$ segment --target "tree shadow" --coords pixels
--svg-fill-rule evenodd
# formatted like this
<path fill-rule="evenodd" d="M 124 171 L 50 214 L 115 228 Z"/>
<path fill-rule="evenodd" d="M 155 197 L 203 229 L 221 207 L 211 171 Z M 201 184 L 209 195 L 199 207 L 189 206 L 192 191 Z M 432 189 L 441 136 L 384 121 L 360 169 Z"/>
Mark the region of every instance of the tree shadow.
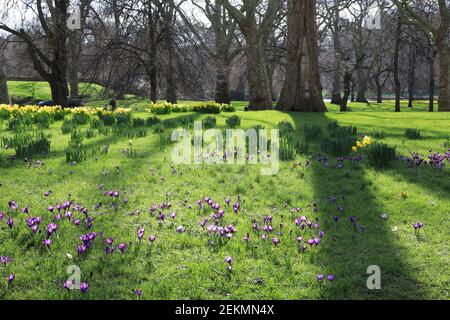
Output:
<path fill-rule="evenodd" d="M 318 210 L 315 214 L 325 232 L 325 237 L 315 259 L 317 267 L 317 273 L 325 273 L 325 279 L 321 287 L 321 294 L 323 298 L 330 299 L 422 299 L 425 294 L 416 275 L 412 273 L 413 268 L 405 258 L 406 252 L 399 244 L 394 233 L 386 221 L 380 217 L 384 212 L 388 212 L 388 208 L 379 200 L 373 181 L 367 178 L 367 170 L 363 164 L 345 161 L 343 169 L 333 168 L 335 157 L 329 157 L 329 166 L 325 168 L 323 160 L 319 162 L 315 155 L 311 160 L 310 173 L 306 175 L 306 179 L 311 179 L 312 188 Z M 323 126 L 332 121 L 324 114 L 315 114 L 314 117 L 290 114 L 297 130 L 303 127 L 306 121 Z M 379 266 L 381 273 L 381 290 L 369 290 L 367 284 L 369 275 L 367 271 L 369 266 Z M 337 277 L 333 283 L 329 283 L 326 279 L 327 274 L 333 274 Z M 314 154 L 321 153 L 315 149 Z M 339 219 L 335 223 L 335 216 Z"/>

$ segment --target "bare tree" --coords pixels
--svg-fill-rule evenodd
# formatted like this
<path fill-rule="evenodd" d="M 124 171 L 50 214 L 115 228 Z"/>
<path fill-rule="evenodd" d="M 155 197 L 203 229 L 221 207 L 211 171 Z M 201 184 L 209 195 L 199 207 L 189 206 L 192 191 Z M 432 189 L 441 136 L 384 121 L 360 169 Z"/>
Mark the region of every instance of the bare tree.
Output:
<path fill-rule="evenodd" d="M 229 0 L 220 0 L 220 2 L 237 23 L 246 40 L 246 53 L 248 73 L 249 99 L 249 110 L 257 110 L 272 109 L 272 95 L 269 77 L 265 63 L 265 47 L 268 41 L 273 23 L 276 18 L 279 9 L 281 5 L 281 1 L 277 0 L 270 0 L 266 1 L 256 0 L 242 0 L 242 5 L 239 7 L 232 5 Z M 264 11 L 261 7 L 264 2 L 268 2 Z"/>
<path fill-rule="evenodd" d="M 0 42 L 0 104 L 8 104 L 10 103 L 8 91 L 7 78 L 4 69 L 3 57 L 4 53 L 3 46 Z"/>
<path fill-rule="evenodd" d="M 450 111 L 450 51 L 449 40 L 450 17 L 449 4 L 444 0 L 440 0 L 434 1 L 432 5 L 437 5 L 439 13 L 439 23 L 436 25 L 427 20 L 416 10 L 417 6 L 415 1 L 397 0 L 393 0 L 400 12 L 409 22 L 413 24 L 425 33 L 434 43 L 438 49 L 439 59 L 439 69 L 440 73 L 439 78 L 439 111 Z"/>
<path fill-rule="evenodd" d="M 67 106 L 68 98 L 67 73 L 68 61 L 67 43 L 68 31 L 66 24 L 68 17 L 69 0 L 48 1 L 37 0 L 30 4 L 31 10 L 28 11 L 35 13 L 39 26 L 39 30 L 33 30 L 27 29 L 23 26 L 16 29 L 7 25 L 3 22 L 0 22 L 0 29 L 10 33 L 22 39 L 27 45 L 29 54 L 35 68 L 42 78 L 49 82 L 51 90 L 52 98 L 56 103 L 63 106 Z M 34 36 L 39 33 L 40 37 Z"/>

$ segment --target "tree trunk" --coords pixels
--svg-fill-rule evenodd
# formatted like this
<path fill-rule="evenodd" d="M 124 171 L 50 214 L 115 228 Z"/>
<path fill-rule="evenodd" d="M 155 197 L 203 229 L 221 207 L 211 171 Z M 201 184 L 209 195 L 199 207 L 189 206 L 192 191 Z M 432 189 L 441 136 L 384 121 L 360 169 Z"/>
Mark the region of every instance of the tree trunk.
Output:
<path fill-rule="evenodd" d="M 288 59 L 285 82 L 278 105 L 279 109 L 287 111 L 325 112 L 327 109 L 323 101 L 318 62 L 318 54 L 317 41 L 315 0 L 297 1 L 299 0 L 288 0 Z"/>
<path fill-rule="evenodd" d="M 395 112 L 400 112 L 401 110 L 400 99 L 401 90 L 401 86 L 399 76 L 399 62 L 400 44 L 401 40 L 402 24 L 401 18 L 399 16 L 398 20 L 396 32 L 396 37 L 394 53 L 394 61 L 393 66 L 395 93 L 396 97 L 395 106 Z"/>
<path fill-rule="evenodd" d="M 9 104 L 10 102 L 8 91 L 7 80 L 6 75 L 4 71 L 3 61 L 3 57 L 1 53 L 0 56 L 0 104 Z"/>
<path fill-rule="evenodd" d="M 351 102 L 355 102 L 355 89 L 356 85 L 354 80 L 352 78 L 350 85 L 351 83 L 350 89 L 351 93 L 350 94 L 350 98 Z"/>
<path fill-rule="evenodd" d="M 439 112 L 450 112 L 450 49 L 447 44 L 447 40 L 443 40 L 442 43 L 438 43 L 440 72 L 439 81 Z"/>
<path fill-rule="evenodd" d="M 408 80 L 408 106 L 409 108 L 413 108 L 415 85 L 415 72 L 417 52 L 417 47 L 413 44 L 411 44 L 410 47 L 409 61 Z"/>
<path fill-rule="evenodd" d="M 64 74 L 56 73 L 58 74 L 53 74 L 52 77 L 49 81 L 50 86 L 51 90 L 52 98 L 56 105 L 60 105 L 61 106 L 66 107 L 68 103 L 68 98 L 69 92 L 67 84 L 67 78 L 65 74 Z"/>
<path fill-rule="evenodd" d="M 158 89 L 157 76 L 157 72 L 156 67 L 153 63 L 150 69 L 150 98 L 152 102 L 156 103 L 157 101 L 157 93 Z"/>
<path fill-rule="evenodd" d="M 224 62 L 218 62 L 216 68 L 216 74 L 215 97 L 215 102 L 223 104 L 230 104 L 231 102 L 229 84 L 229 80 L 230 70 L 228 65 Z"/>
<path fill-rule="evenodd" d="M 342 101 L 341 92 L 341 88 L 340 71 L 341 73 L 340 67 L 340 63 L 336 62 L 334 74 L 333 79 L 332 95 L 331 102 L 333 104 L 340 105 Z"/>
<path fill-rule="evenodd" d="M 342 112 L 346 112 L 347 110 L 347 105 L 349 97 L 351 93 L 351 87 L 352 75 L 350 72 L 346 72 L 344 76 L 344 83 L 343 81 L 344 87 L 344 93 L 340 106 L 340 111 Z"/>
<path fill-rule="evenodd" d="M 368 101 L 366 97 L 366 93 L 368 88 L 367 85 L 367 77 L 365 76 L 365 72 L 362 68 L 358 68 L 357 72 L 358 90 L 357 88 L 356 102 L 368 103 Z"/>
<path fill-rule="evenodd" d="M 382 85 L 378 83 L 378 80 L 376 84 L 377 92 L 377 103 L 380 104 L 383 102 Z"/>
<path fill-rule="evenodd" d="M 430 54 L 432 55 L 429 59 L 429 112 L 433 112 L 434 110 L 434 103 L 435 85 L 435 68 L 434 64 L 435 64 L 433 53 Z"/>
<path fill-rule="evenodd" d="M 265 64 L 264 53 L 264 47 L 259 36 L 251 31 L 249 30 L 243 33 L 246 34 L 246 41 L 248 46 L 247 53 L 248 80 L 249 94 L 249 103 L 248 110 L 269 110 L 274 108 L 272 106 L 271 91 L 269 87 L 270 83 Z"/>

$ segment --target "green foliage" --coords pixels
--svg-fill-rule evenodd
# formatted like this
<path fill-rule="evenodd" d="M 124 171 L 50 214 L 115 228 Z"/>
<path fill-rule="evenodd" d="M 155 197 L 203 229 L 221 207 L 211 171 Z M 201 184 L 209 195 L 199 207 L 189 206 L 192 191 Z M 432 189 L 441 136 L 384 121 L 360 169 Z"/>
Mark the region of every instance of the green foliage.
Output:
<path fill-rule="evenodd" d="M 342 135 L 349 136 L 355 136 L 357 133 L 357 127 L 353 126 L 341 126 L 335 121 L 328 123 L 327 128 L 328 133 L 332 136 Z"/>
<path fill-rule="evenodd" d="M 292 126 L 291 122 L 286 121 L 283 121 L 279 123 L 278 123 L 277 127 L 280 133 L 280 136 L 285 136 L 289 134 L 290 134 L 295 131 L 293 125 Z"/>
<path fill-rule="evenodd" d="M 118 113 L 114 116 L 116 117 L 116 121 L 117 125 L 126 125 L 131 124 L 132 120 L 132 114 L 130 113 Z"/>
<path fill-rule="evenodd" d="M 12 137 L 2 137 L 2 146 L 10 148 L 14 148 L 17 156 L 20 157 L 29 157 L 33 155 L 40 154 L 45 154 L 49 153 L 50 149 L 51 141 L 51 135 L 46 134 L 42 131 L 30 131 L 20 130 L 16 131 Z"/>
<path fill-rule="evenodd" d="M 296 153 L 296 146 L 290 138 L 289 136 L 284 136 L 280 137 L 280 143 L 279 152 L 280 150 L 279 156 L 281 161 L 290 161 L 294 159 L 295 159 Z"/>
<path fill-rule="evenodd" d="M 369 164 L 376 168 L 383 168 L 389 166 L 396 158 L 396 147 L 392 147 L 384 143 L 375 142 L 363 149 L 365 153 Z"/>
<path fill-rule="evenodd" d="M 157 115 L 164 115 L 172 113 L 180 113 L 193 112 L 209 114 L 218 114 L 222 112 L 235 112 L 235 108 L 233 106 L 224 104 L 220 104 L 213 102 L 198 102 L 187 104 L 173 104 L 165 102 L 166 103 L 152 103 L 149 108 L 150 112 L 151 112 Z"/>
<path fill-rule="evenodd" d="M 77 128 L 77 124 L 73 121 L 69 119 L 65 119 L 61 127 L 61 133 L 65 135 L 70 133 Z"/>
<path fill-rule="evenodd" d="M 8 129 L 11 131 L 17 131 L 23 129 L 29 128 L 31 127 L 33 123 L 33 119 L 31 115 L 27 113 L 27 114 L 15 116 L 8 121 Z"/>
<path fill-rule="evenodd" d="M 116 117 L 113 116 L 115 115 L 109 114 L 103 114 L 105 115 L 101 115 L 100 118 L 103 122 L 105 126 L 113 126 L 116 122 Z"/>
<path fill-rule="evenodd" d="M 404 133 L 405 137 L 412 140 L 418 140 L 422 138 L 421 131 L 415 128 L 407 128 Z"/>
<path fill-rule="evenodd" d="M 323 135 L 322 130 L 318 125 L 307 123 L 309 124 L 305 124 L 304 129 L 304 133 L 305 141 L 309 143 L 309 142 L 313 142 L 320 141 Z"/>
<path fill-rule="evenodd" d="M 356 143 L 357 139 L 355 137 L 343 135 L 339 136 L 334 136 L 326 137 L 322 138 L 321 143 L 321 150 L 328 154 L 339 156 L 346 156 L 352 152 L 352 148 Z"/>
<path fill-rule="evenodd" d="M 90 116 L 90 115 L 85 112 L 77 112 L 75 113 L 74 113 L 72 118 L 73 122 L 79 125 L 85 125 L 89 123 L 91 117 Z"/>
<path fill-rule="evenodd" d="M 240 126 L 241 124 L 241 118 L 239 116 L 235 115 L 232 116 L 227 118 L 226 123 L 229 128 L 236 128 Z"/>
<path fill-rule="evenodd" d="M 5 109 L 0 109 L 0 120 L 8 120 L 10 118 L 11 114 L 9 110 Z"/>
<path fill-rule="evenodd" d="M 149 126 L 153 126 L 161 122 L 161 119 L 160 119 L 155 116 L 153 116 L 149 117 L 146 121 L 146 124 Z"/>
<path fill-rule="evenodd" d="M 53 121 L 53 119 L 48 113 L 44 112 L 38 112 L 40 113 L 36 113 L 34 117 L 34 121 L 40 128 L 44 128 L 48 129 Z"/>
<path fill-rule="evenodd" d="M 85 135 L 81 131 L 75 130 L 72 131 L 70 141 L 69 139 L 68 147 L 65 149 L 66 161 L 68 163 L 74 162 L 79 163 L 94 155 L 95 155 L 96 151 L 94 147 L 84 145 L 83 142 Z"/>
<path fill-rule="evenodd" d="M 102 122 L 99 118 L 94 118 L 91 120 L 90 127 L 93 129 L 99 129 L 104 126 L 103 120 Z"/>
<path fill-rule="evenodd" d="M 146 120 L 141 118 L 135 118 L 131 121 L 133 121 L 133 127 L 142 127 L 146 125 Z"/>
<path fill-rule="evenodd" d="M 385 139 L 385 135 L 383 131 L 379 130 L 374 130 L 371 132 L 371 136 L 376 139 L 381 140 Z"/>
<path fill-rule="evenodd" d="M 206 129 L 211 129 L 215 127 L 216 125 L 216 118 L 212 116 L 209 116 L 205 118 L 202 123 L 203 123 L 203 128 Z"/>
<path fill-rule="evenodd" d="M 85 133 L 85 137 L 88 139 L 94 138 L 96 135 L 96 131 L 94 129 L 90 128 L 86 130 Z"/>

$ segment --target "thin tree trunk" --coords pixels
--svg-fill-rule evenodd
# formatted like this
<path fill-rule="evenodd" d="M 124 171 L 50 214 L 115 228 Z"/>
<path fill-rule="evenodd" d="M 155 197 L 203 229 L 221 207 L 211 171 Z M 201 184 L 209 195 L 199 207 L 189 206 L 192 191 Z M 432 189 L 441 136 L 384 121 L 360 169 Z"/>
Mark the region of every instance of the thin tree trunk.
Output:
<path fill-rule="evenodd" d="M 434 63 L 435 65 L 434 57 L 433 53 L 430 54 L 432 55 L 429 59 L 429 111 L 432 112 L 434 111 L 434 103 L 435 85 L 435 68 Z"/>
<path fill-rule="evenodd" d="M 216 29 L 215 35 L 216 45 L 216 59 L 215 63 L 216 67 L 216 73 L 215 96 L 215 102 L 225 104 L 230 104 L 231 100 L 230 95 L 229 81 L 230 71 L 230 66 L 228 56 L 228 50 L 226 42 L 227 41 L 226 36 L 220 29 Z"/>
<path fill-rule="evenodd" d="M 393 72 L 394 74 L 394 82 L 396 99 L 395 104 L 395 112 L 400 112 L 401 110 L 400 100 L 401 90 L 401 86 L 399 76 L 399 60 L 400 46 L 402 27 L 402 22 L 400 17 L 399 16 L 398 20 L 396 32 L 396 38 L 394 54 Z"/>
<path fill-rule="evenodd" d="M 409 108 L 413 108 L 414 97 L 415 85 L 415 72 L 417 52 L 417 48 L 415 44 L 411 44 L 410 47 L 409 62 L 408 83 L 408 106 Z M 412 41 L 414 41 L 413 38 Z"/>
<path fill-rule="evenodd" d="M 347 105 L 349 97 L 351 93 L 351 87 L 352 75 L 350 72 L 346 72 L 344 76 L 344 83 L 343 81 L 344 89 L 344 93 L 340 106 L 340 111 L 342 112 L 346 112 L 347 110 Z"/>
<path fill-rule="evenodd" d="M 357 72 L 358 90 L 357 88 L 356 102 L 368 103 L 368 101 L 366 97 L 367 87 L 367 77 L 365 76 L 365 72 L 367 72 L 360 68 L 358 68 Z"/>
<path fill-rule="evenodd" d="M 282 110 L 287 111 L 325 112 L 327 109 L 323 101 L 318 62 L 318 54 L 317 41 L 315 0 L 297 1 L 299 0 L 288 0 L 288 62 L 286 72 L 286 77 L 284 87 L 277 107 Z"/>
<path fill-rule="evenodd" d="M 3 60 L 3 56 L 4 55 L 0 54 L 0 104 L 9 104 L 10 102 L 9 96 L 8 92 L 7 79 L 4 69 Z"/>
<path fill-rule="evenodd" d="M 351 102 L 355 102 L 355 89 L 356 85 L 354 80 L 352 78 L 351 83 L 351 89 L 350 87 L 351 92 L 350 96 Z"/>

